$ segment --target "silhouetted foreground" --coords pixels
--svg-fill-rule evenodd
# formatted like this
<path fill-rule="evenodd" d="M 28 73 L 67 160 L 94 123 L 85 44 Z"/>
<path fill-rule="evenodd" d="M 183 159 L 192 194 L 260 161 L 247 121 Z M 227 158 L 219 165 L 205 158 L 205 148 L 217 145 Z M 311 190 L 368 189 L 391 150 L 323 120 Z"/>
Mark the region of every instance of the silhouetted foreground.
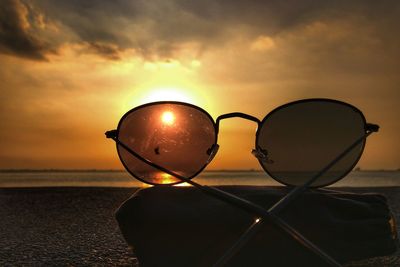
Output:
<path fill-rule="evenodd" d="M 130 188 L 38 188 L 36 189 L 0 189 L 0 266 L 11 266 L 32 265 L 41 266 L 92 265 L 103 266 L 107 265 L 126 266 L 135 266 L 138 262 L 123 239 L 114 216 L 115 211 L 121 203 L 132 195 L 136 189 Z M 387 197 L 398 222 L 400 213 L 400 187 L 391 188 L 363 188 L 351 189 L 351 191 L 384 193 Z M 346 266 L 400 266 L 399 250 L 394 255 L 355 262 Z M 157 231 L 169 231 L 165 226 L 159 226 Z M 154 251 L 154 255 L 160 257 L 162 252 Z M 201 229 L 199 225 L 194 231 Z"/>
<path fill-rule="evenodd" d="M 132 194 L 136 189 L 130 188 L 33 188 L 29 189 L 0 189 L 0 266 L 127 266 L 136 266 L 137 260 L 127 246 L 121 235 L 115 220 L 114 212 L 122 202 Z"/>
<path fill-rule="evenodd" d="M 147 266 L 211 266 L 239 237 L 255 220 L 255 216 L 219 200 L 206 196 L 194 187 L 153 187 L 139 191 L 120 208 L 116 215 L 123 234 L 128 243 L 133 246 L 140 262 Z M 377 194 L 358 194 L 317 190 L 304 193 L 278 215 L 338 261 L 344 263 L 351 261 L 392 254 L 396 250 L 397 240 L 390 223 L 391 215 L 384 196 Z M 265 223 L 263 227 L 235 257 L 229 262 L 229 266 L 264 266 L 268 264 L 272 266 L 328 266 L 324 262 L 302 246 L 273 224 Z M 267 208 L 271 207 L 288 192 L 287 188 L 225 186 L 220 188 Z"/>

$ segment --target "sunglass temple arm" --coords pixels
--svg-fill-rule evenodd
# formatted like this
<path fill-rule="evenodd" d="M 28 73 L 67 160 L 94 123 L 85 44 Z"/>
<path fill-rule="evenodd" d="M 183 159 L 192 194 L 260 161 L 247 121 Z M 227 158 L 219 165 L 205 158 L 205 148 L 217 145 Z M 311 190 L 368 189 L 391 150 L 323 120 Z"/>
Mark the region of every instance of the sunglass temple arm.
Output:
<path fill-rule="evenodd" d="M 379 125 L 368 123 L 366 125 L 365 134 L 341 153 L 340 155 L 327 165 L 323 169 L 307 182 L 301 186 L 296 187 L 267 211 L 274 215 L 280 211 L 284 208 L 297 197 L 306 190 L 307 190 L 309 185 L 310 185 L 327 171 L 335 164 L 346 155 L 362 141 L 374 132 L 378 132 L 379 128 Z M 251 238 L 261 227 L 264 224 L 261 218 L 255 221 L 239 238 L 235 243 L 218 261 L 214 266 L 222 266 L 226 264 Z M 326 260 L 329 260 L 330 256 L 327 255 L 322 257 Z M 340 264 L 334 261 L 331 264 L 340 266 Z"/>
<path fill-rule="evenodd" d="M 153 167 L 171 175 L 195 187 L 204 193 L 243 209 L 247 211 L 251 210 L 251 211 L 265 219 L 267 219 L 279 226 L 282 230 L 291 236 L 301 244 L 329 263 L 332 266 L 341 266 L 337 262 L 294 229 L 274 214 L 270 213 L 262 207 L 240 197 L 218 189 L 214 187 L 203 186 L 195 182 L 154 163 L 138 154 L 122 142 L 117 137 L 117 130 L 112 130 L 105 133 L 106 137 L 112 139 L 130 153 L 147 164 Z M 230 257 L 225 259 L 229 260 Z M 221 266 L 220 264 L 215 266 Z"/>

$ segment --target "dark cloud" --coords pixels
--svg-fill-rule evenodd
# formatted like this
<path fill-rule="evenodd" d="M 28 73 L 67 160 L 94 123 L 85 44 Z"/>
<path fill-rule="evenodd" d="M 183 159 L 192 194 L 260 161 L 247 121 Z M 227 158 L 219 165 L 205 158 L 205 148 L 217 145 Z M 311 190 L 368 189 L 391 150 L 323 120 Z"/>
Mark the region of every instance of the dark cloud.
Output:
<path fill-rule="evenodd" d="M 121 52 L 120 48 L 116 45 L 107 43 L 91 42 L 87 44 L 88 46 L 88 51 L 102 56 L 105 58 L 112 60 L 116 60 L 120 59 L 120 52 Z"/>
<path fill-rule="evenodd" d="M 267 1 L 247 0 L 209 0 L 199 1 L 177 0 L 173 1 L 155 0 L 150 1 L 146 0 L 132 1 L 127 0 L 109 1 L 98 0 L 80 1 L 48 1 L 42 0 L 39 4 L 50 14 L 59 19 L 73 31 L 80 39 L 90 43 L 95 42 L 113 43 L 123 48 L 133 48 L 143 54 L 156 54 L 167 55 L 172 53 L 179 43 L 195 41 L 205 46 L 212 46 L 231 41 L 240 30 L 251 36 L 260 34 L 275 35 L 313 21 L 354 16 L 365 16 L 373 20 L 384 17 L 388 14 L 393 13 L 394 7 L 399 6 L 396 1 L 315 1 L 311 0 L 297 1 L 289 1 L 271 0 Z"/>
<path fill-rule="evenodd" d="M 169 1 L 158 0 L 146 1 L 130 1 L 126 0 L 114 1 L 45 1 L 41 0 L 36 3 L 48 14 L 58 19 L 75 33 L 78 38 L 89 43 L 94 42 L 114 43 L 123 48 L 133 48 L 143 55 L 153 54 L 170 55 L 182 42 L 197 42 L 205 46 L 213 46 L 230 41 L 239 30 L 244 28 L 250 34 L 272 34 L 280 31 L 285 28 L 305 21 L 324 6 L 324 4 L 310 5 L 316 1 L 306 1 L 299 4 L 296 0 L 289 4 L 283 4 L 279 1 Z"/>
<path fill-rule="evenodd" d="M 1 0 L 0 9 L 0 53 L 11 54 L 35 60 L 46 60 L 46 53 L 51 52 L 52 50 L 47 42 L 43 40 L 37 35 L 34 34 L 35 23 L 33 19 L 35 15 L 29 6 L 18 0 Z"/>
<path fill-rule="evenodd" d="M 394 0 L 375 1 L 371 0 L 359 1 L 321 1 L 307 0 L 299 1 L 293 0 L 289 1 L 271 0 L 266 1 L 248 0 L 173 0 L 169 1 L 159 0 L 118 0 L 114 1 L 98 0 L 81 1 L 77 0 L 30 0 L 29 5 L 23 4 L 18 0 L 0 0 L 4 2 L 1 8 L 1 51 L 39 59 L 43 58 L 48 49 L 40 34 L 33 34 L 23 27 L 22 19 L 29 17 L 21 11 L 21 7 L 35 6 L 48 17 L 68 29 L 68 32 L 61 33 L 62 42 L 79 42 L 91 45 L 90 53 L 96 52 L 101 56 L 111 59 L 118 59 L 118 50 L 132 49 L 145 58 L 160 57 L 164 58 L 173 57 L 183 44 L 195 41 L 200 52 L 210 47 L 217 47 L 230 42 L 239 35 L 252 39 L 260 35 L 275 36 L 313 22 L 334 19 L 346 19 L 350 17 L 365 17 L 375 27 L 395 30 L 394 23 L 398 21 L 400 4 Z M 382 31 L 382 38 L 393 35 L 393 31 Z M 48 40 L 54 46 L 60 46 L 53 42 Z"/>

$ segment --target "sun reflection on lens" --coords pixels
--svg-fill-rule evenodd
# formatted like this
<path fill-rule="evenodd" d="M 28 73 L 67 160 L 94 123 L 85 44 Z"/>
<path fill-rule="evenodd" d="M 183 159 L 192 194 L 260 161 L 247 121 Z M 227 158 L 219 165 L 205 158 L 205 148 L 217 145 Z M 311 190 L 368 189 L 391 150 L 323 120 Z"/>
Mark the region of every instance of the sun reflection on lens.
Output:
<path fill-rule="evenodd" d="M 157 172 L 153 178 L 153 182 L 157 184 L 171 184 L 180 181 L 179 179 L 174 177 L 174 176 L 167 173 L 161 172 Z M 185 182 L 174 185 L 173 186 L 185 187 L 190 186 L 191 186 L 189 183 L 188 183 Z"/>
<path fill-rule="evenodd" d="M 175 121 L 175 115 L 170 111 L 167 111 L 163 112 L 163 113 L 161 117 L 161 121 L 166 125 L 172 125 Z"/>
<path fill-rule="evenodd" d="M 154 178 L 154 179 L 157 184 L 170 184 L 176 182 L 176 179 L 171 175 L 167 173 L 162 172 L 158 172 Z"/>

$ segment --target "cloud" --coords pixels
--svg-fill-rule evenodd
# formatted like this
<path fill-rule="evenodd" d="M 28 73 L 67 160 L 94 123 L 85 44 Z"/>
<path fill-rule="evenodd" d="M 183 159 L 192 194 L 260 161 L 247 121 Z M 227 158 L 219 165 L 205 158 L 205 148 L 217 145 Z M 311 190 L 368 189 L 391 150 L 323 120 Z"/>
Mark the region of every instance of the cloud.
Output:
<path fill-rule="evenodd" d="M 39 1 L 34 3 L 47 13 L 51 14 L 52 18 L 56 18 L 73 32 L 79 40 L 90 43 L 112 43 L 123 49 L 133 48 L 144 57 L 172 57 L 178 52 L 182 43 L 198 43 L 199 53 L 205 49 L 215 47 L 230 41 L 238 35 L 244 33 L 252 38 L 262 35 L 267 35 L 279 32 L 284 28 L 289 27 L 307 19 L 308 14 L 316 7 L 307 12 L 310 3 L 305 3 L 303 7 L 295 2 L 291 5 L 283 5 L 275 1 L 266 2 L 256 1 L 201 1 L 163 1 L 159 0 L 147 1 L 126 1 L 122 0 L 113 2 L 93 1 Z"/>
<path fill-rule="evenodd" d="M 120 53 L 121 51 L 117 45 L 105 43 L 95 42 L 91 42 L 87 44 L 88 46 L 88 51 L 102 56 L 105 58 L 112 60 L 116 60 L 120 59 Z"/>
<path fill-rule="evenodd" d="M 343 1 L 339 0 L 331 1 L 296 0 L 282 2 L 277 0 L 260 1 L 252 0 L 206 0 L 202 1 L 174 0 L 169 1 L 159 0 L 139 0 L 135 1 L 125 0 L 112 1 L 94 0 L 81 1 L 75 0 L 26 0 L 25 5 L 19 0 L 3 0 L 1 20 L 3 26 L 0 52 L 13 54 L 42 60 L 50 50 L 49 47 L 57 48 L 66 43 L 74 43 L 89 44 L 88 53 L 96 53 L 104 58 L 116 60 L 120 58 L 120 52 L 129 49 L 134 50 L 137 56 L 147 59 L 167 59 L 176 57 L 186 43 L 197 44 L 192 47 L 192 57 L 197 57 L 206 51 L 222 46 L 238 38 L 247 39 L 254 44 L 249 46 L 256 50 L 264 50 L 273 44 L 268 39 L 256 39 L 264 36 L 273 39 L 278 36 L 320 21 L 325 22 L 333 19 L 346 21 L 350 18 L 362 17 L 369 21 L 365 26 L 381 28 L 381 39 L 393 35 L 400 15 L 398 1 Z M 63 31 L 55 38 L 48 38 L 45 31 L 31 31 L 43 25 L 43 17 L 56 22 Z"/>
<path fill-rule="evenodd" d="M 36 60 L 46 60 L 46 53 L 54 52 L 49 43 L 48 43 L 35 33 L 37 28 L 44 28 L 44 23 L 43 16 L 34 13 L 34 12 L 30 7 L 19 0 L 3 0 L 0 6 L 0 53 L 9 54 Z"/>
<path fill-rule="evenodd" d="M 250 48 L 251 50 L 256 51 L 266 51 L 271 49 L 275 47 L 275 43 L 273 39 L 267 36 L 259 36 L 251 43 Z"/>
<path fill-rule="evenodd" d="M 92 0 L 88 1 L 45 1 L 42 8 L 66 25 L 82 40 L 91 43 L 96 42 L 112 43 L 122 48 L 133 48 L 145 56 L 162 56 L 167 57 L 173 55 L 180 43 L 191 42 L 197 42 L 202 47 L 215 47 L 225 44 L 240 35 L 246 36 L 251 39 L 264 35 L 273 37 L 283 32 L 289 31 L 316 21 L 351 17 L 364 16 L 378 23 L 386 15 L 397 5 L 395 1 L 354 1 L 350 3 L 346 1 L 315 1 L 309 0 L 284 2 L 276 0 L 263 1 L 225 0 L 186 1 L 178 0 L 173 1 L 155 0 L 150 1 L 146 0 L 136 1 L 121 0 L 112 2 Z"/>

